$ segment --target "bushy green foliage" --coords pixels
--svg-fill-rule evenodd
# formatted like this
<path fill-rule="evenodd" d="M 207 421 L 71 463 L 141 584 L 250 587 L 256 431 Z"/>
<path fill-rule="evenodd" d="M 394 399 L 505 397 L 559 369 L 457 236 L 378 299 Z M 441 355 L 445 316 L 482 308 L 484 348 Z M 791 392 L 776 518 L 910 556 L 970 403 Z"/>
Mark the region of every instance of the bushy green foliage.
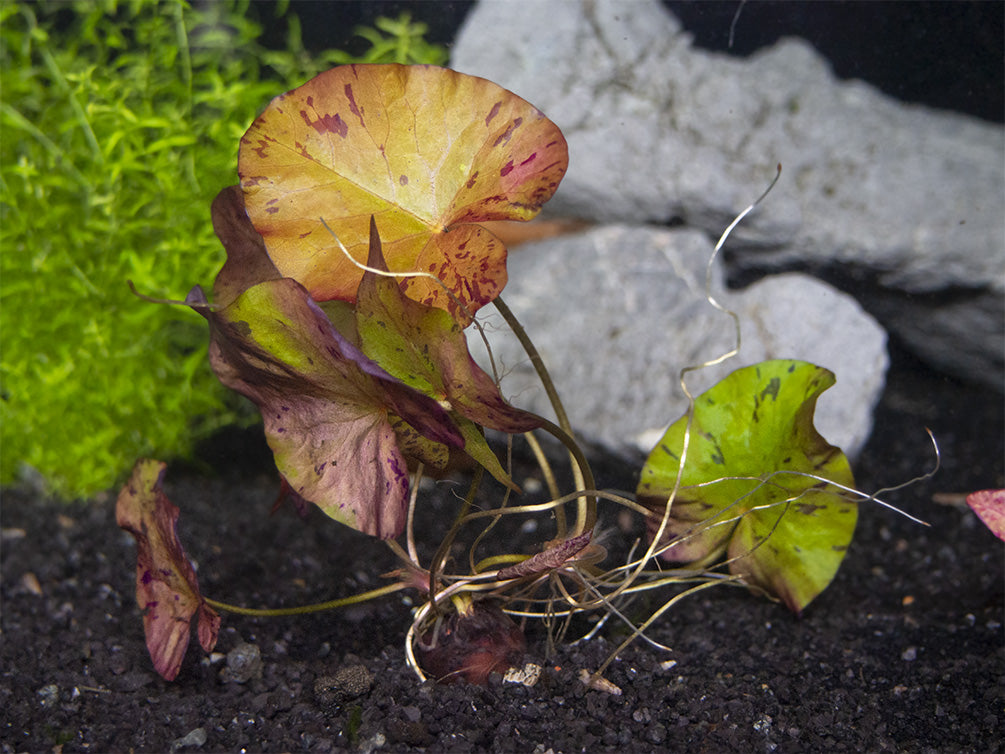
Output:
<path fill-rule="evenodd" d="M 66 497 L 88 496 L 120 480 L 139 454 L 186 455 L 195 441 L 222 424 L 250 420 L 251 413 L 227 396 L 206 363 L 206 322 L 186 308 L 149 304 L 130 294 L 126 280 L 148 295 L 182 300 L 193 283 L 210 285 L 225 256 L 208 219 L 211 200 L 222 187 L 236 182 L 236 143 L 253 118 L 274 97 L 350 56 L 337 50 L 311 56 L 303 48 L 296 18 L 284 15 L 288 41 L 285 51 L 265 50 L 258 42 L 262 29 L 242 0 L 201 3 L 196 10 L 181 0 L 81 0 L 72 4 L 7 2 L 0 5 L 0 127 L 0 318 L 0 483 L 8 484 L 20 475 L 41 476 L 50 492 Z M 390 37 L 368 29 L 371 50 L 362 59 L 443 61 L 446 52 L 421 40 L 422 27 L 403 16 L 394 22 L 380 21 Z"/>

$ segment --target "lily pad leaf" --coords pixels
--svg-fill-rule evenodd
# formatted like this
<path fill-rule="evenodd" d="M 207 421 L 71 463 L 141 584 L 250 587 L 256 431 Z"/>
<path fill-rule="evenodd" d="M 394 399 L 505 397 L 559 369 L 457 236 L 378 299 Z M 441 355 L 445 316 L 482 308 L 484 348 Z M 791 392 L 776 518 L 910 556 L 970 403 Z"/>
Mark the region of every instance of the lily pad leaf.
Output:
<path fill-rule="evenodd" d="M 142 609 L 147 647 L 157 672 L 168 681 L 177 676 L 190 639 L 192 617 L 198 614 L 198 634 L 201 646 L 208 653 L 215 647 L 220 627 L 220 618 L 201 596 L 195 572 L 177 537 L 176 526 L 179 512 L 163 491 L 161 484 L 166 464 L 152 459 L 141 459 L 136 464 L 129 480 L 117 497 L 116 518 L 119 526 L 133 535 L 137 543 L 136 600 Z"/>
<path fill-rule="evenodd" d="M 470 224 L 490 220 L 529 220 L 555 191 L 567 168 L 567 145 L 559 129 L 526 101 L 486 80 L 434 66 L 373 65 L 342 66 L 326 71 L 300 87 L 274 99 L 240 141 L 239 172 L 249 214 L 280 273 L 299 280 L 317 301 L 337 299 L 353 302 L 363 273 L 341 252 L 333 233 L 359 263 L 367 257 L 370 217 L 375 214 L 380 222 L 387 262 L 394 272 L 427 271 L 442 280 L 454 297 L 429 279 L 413 278 L 402 283 L 409 298 L 448 310 L 466 324 L 477 309 L 494 298 L 506 283 L 505 246 L 487 230 Z"/>
<path fill-rule="evenodd" d="M 189 302 L 211 322 L 210 363 L 222 383 L 254 401 L 263 415 L 266 435 L 279 471 L 297 495 L 319 506 L 330 516 L 365 533 L 382 538 L 396 537 L 404 527 L 409 475 L 389 417 L 400 417 L 427 439 L 452 447 L 461 447 L 464 439 L 443 408 L 436 402 L 392 377 L 340 334 L 302 286 L 292 279 L 282 278 L 253 285 L 224 308 L 212 311 L 205 307 L 205 296 L 197 286 L 189 295 Z"/>
<path fill-rule="evenodd" d="M 1005 489 L 989 489 L 971 493 L 965 498 L 968 504 L 974 512 L 995 536 L 1005 541 Z"/>
<path fill-rule="evenodd" d="M 540 426 L 542 420 L 534 414 L 513 407 L 504 400 L 495 381 L 472 360 L 462 328 L 446 311 L 413 301 L 404 295 L 393 277 L 367 271 L 360 284 L 356 307 L 356 325 L 363 352 L 397 378 L 447 407 L 450 412 L 476 424 L 508 433 L 527 432 Z M 387 272 L 376 222 L 372 221 L 368 265 L 372 270 Z M 479 432 L 477 439 L 465 433 L 469 438 L 465 448 L 475 458 L 488 448 L 474 447 L 485 443 Z M 489 471 L 498 477 L 501 467 L 496 463 Z"/>
<path fill-rule="evenodd" d="M 798 613 L 832 581 L 851 541 L 857 518 L 857 505 L 839 487 L 802 474 L 812 474 L 850 488 L 855 485 L 847 457 L 818 434 L 812 420 L 818 396 L 835 382 L 830 371 L 802 361 L 777 360 L 764 362 L 735 371 L 696 399 L 681 487 L 671 508 L 665 535 L 673 544 L 663 556 L 677 562 L 709 561 L 726 552 L 731 572 L 780 599 Z M 640 501 L 662 517 L 679 471 L 687 416 L 672 425 L 645 462 L 637 492 Z M 650 521 L 651 534 L 658 526 Z"/>

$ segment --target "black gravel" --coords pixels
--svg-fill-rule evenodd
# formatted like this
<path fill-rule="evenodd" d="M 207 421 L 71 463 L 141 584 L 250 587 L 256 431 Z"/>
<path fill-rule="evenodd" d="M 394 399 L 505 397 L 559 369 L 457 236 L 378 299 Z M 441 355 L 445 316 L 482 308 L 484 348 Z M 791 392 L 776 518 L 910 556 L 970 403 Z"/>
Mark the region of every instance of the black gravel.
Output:
<path fill-rule="evenodd" d="M 605 675 L 624 692 L 619 696 L 586 689 L 578 679 L 579 670 L 596 668 L 624 633 L 612 624 L 604 637 L 545 656 L 546 634 L 539 626 L 528 627 L 529 656 L 545 666 L 540 681 L 532 689 L 493 677 L 488 686 L 419 684 L 403 660 L 403 640 L 410 609 L 400 595 L 333 614 L 267 620 L 225 615 L 218 653 L 208 659 L 193 642 L 177 680 L 167 684 L 151 668 L 133 595 L 134 545 L 114 524 L 114 493 L 81 504 L 63 505 L 14 488 L 3 493 L 2 640 L 0 647 L 0 752 L 473 751 L 1002 752 L 1001 731 L 1005 721 L 1005 664 L 1003 654 L 1003 547 L 951 493 L 1003 485 L 1003 395 L 955 383 L 897 353 L 871 442 L 856 466 L 859 484 L 870 489 L 902 481 L 932 466 L 925 425 L 937 432 L 944 466 L 935 479 L 885 497 L 933 524 L 927 529 L 874 505 L 863 506 L 857 537 L 835 582 L 800 618 L 735 588 L 708 590 L 674 607 L 650 633 L 674 649 L 669 655 L 638 642 L 624 652 Z M 208 596 L 245 605 L 300 605 L 374 587 L 395 563 L 384 548 L 315 514 L 304 523 L 289 510 L 268 516 L 277 489 L 259 441 L 236 435 L 218 440 L 215 459 L 231 457 L 222 476 L 210 479 L 191 470 L 168 472 L 168 494 L 182 510 L 181 535 Z M 439 484 L 419 528 L 432 548 L 456 504 L 454 484 Z M 599 459 L 600 484 L 631 490 L 633 473 L 613 459 Z M 606 541 L 615 552 L 629 540 L 612 518 Z M 509 538 L 534 544 L 534 532 L 502 532 Z M 636 620 L 661 604 L 634 605 Z M 518 480 L 533 473 L 521 459 Z"/>

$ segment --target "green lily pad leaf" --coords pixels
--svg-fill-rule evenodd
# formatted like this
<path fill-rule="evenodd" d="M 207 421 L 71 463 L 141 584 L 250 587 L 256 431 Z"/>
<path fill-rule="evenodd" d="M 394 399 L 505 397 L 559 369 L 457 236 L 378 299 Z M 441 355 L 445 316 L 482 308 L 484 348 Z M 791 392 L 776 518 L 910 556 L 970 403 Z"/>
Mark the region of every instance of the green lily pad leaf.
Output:
<path fill-rule="evenodd" d="M 147 647 L 157 672 L 168 681 L 177 676 L 190 640 L 192 618 L 198 614 L 198 636 L 204 651 L 211 652 L 216 643 L 220 626 L 220 617 L 201 596 L 195 572 L 175 532 L 179 511 L 166 496 L 161 485 L 166 463 L 151 459 L 141 459 L 136 464 L 129 480 L 119 494 L 116 506 L 117 525 L 132 534 L 137 543 L 136 600 L 142 610 Z"/>
<path fill-rule="evenodd" d="M 330 516 L 365 533 L 382 538 L 396 537 L 404 527 L 408 490 L 408 471 L 389 417 L 400 417 L 427 439 L 447 446 L 462 447 L 464 440 L 443 407 L 390 375 L 341 335 L 301 285 L 292 279 L 282 278 L 253 285 L 222 309 L 210 310 L 198 286 L 189 295 L 188 301 L 210 321 L 210 362 L 221 382 L 255 402 L 264 417 L 266 435 L 280 472 L 297 495 L 319 506 Z"/>
<path fill-rule="evenodd" d="M 402 283 L 408 297 L 450 311 L 467 325 L 473 312 L 495 297 L 506 283 L 506 248 L 498 238 L 474 223 L 492 220 L 529 220 L 555 192 L 568 164 L 567 145 L 559 129 L 530 104 L 490 81 L 443 68 L 389 64 L 341 66 L 324 72 L 302 86 L 274 99 L 240 141 L 239 172 L 250 217 L 280 272 L 303 283 L 316 301 L 338 299 L 353 302 L 363 273 L 343 253 L 320 219 L 323 218 L 357 262 L 367 258 L 369 217 L 376 215 L 381 222 L 386 260 L 394 271 L 428 271 L 441 280 L 454 295 L 428 279 L 412 278 Z"/>
<path fill-rule="evenodd" d="M 477 365 L 470 355 L 466 338 L 460 325 L 446 311 L 413 301 L 404 295 L 393 277 L 367 272 L 360 284 L 357 296 L 356 323 L 362 351 L 394 376 L 448 408 L 466 437 L 465 450 L 499 480 L 511 484 L 498 462 L 492 464 L 485 453 L 493 456 L 480 432 L 464 432 L 459 417 L 479 425 L 508 433 L 525 432 L 539 427 L 542 420 L 534 414 L 515 408 L 505 401 L 491 377 Z M 376 224 L 372 222 L 368 267 L 387 272 Z"/>
<path fill-rule="evenodd" d="M 833 579 L 851 541 L 857 518 L 857 504 L 839 488 L 799 474 L 812 474 L 850 488 L 855 485 L 847 457 L 818 433 L 812 423 L 817 397 L 835 382 L 832 372 L 802 361 L 777 360 L 763 362 L 735 371 L 696 399 L 681 487 L 672 506 L 665 537 L 672 544 L 663 557 L 676 562 L 709 561 L 726 552 L 731 573 L 742 575 L 748 583 L 782 599 L 796 613 L 810 603 Z M 662 516 L 678 473 L 687 418 L 683 417 L 671 426 L 646 461 L 637 491 L 639 501 Z M 657 526 L 650 520 L 651 534 Z"/>

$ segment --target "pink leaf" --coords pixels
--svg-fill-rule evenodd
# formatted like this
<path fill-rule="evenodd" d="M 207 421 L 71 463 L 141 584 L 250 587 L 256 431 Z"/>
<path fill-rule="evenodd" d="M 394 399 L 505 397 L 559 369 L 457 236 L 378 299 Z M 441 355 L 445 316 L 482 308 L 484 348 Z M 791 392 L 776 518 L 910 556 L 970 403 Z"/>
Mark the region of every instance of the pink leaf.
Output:
<path fill-rule="evenodd" d="M 974 492 L 968 495 L 966 499 L 968 504 L 976 514 L 992 533 L 1000 539 L 1005 540 L 1005 489 L 989 489 Z"/>

